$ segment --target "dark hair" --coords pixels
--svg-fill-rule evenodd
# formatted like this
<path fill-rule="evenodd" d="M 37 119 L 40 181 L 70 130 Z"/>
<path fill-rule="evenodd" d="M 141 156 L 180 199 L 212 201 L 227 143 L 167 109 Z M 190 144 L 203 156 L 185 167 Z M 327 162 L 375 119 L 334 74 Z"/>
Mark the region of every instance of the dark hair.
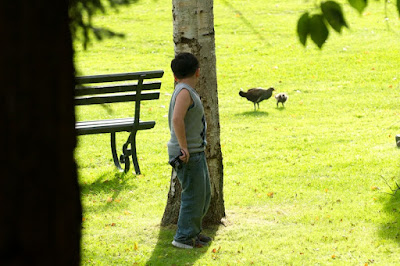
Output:
<path fill-rule="evenodd" d="M 171 68 L 175 76 L 179 79 L 180 79 L 193 76 L 198 68 L 199 68 L 199 62 L 198 60 L 193 54 L 189 53 L 180 53 L 175 56 L 175 57 L 171 62 Z"/>

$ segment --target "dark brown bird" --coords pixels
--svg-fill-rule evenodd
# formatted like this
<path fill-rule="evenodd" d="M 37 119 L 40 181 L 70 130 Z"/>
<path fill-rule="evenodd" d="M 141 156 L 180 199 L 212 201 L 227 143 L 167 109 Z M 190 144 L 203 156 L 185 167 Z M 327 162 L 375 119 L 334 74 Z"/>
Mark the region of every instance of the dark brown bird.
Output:
<path fill-rule="evenodd" d="M 289 96 L 285 93 L 279 93 L 275 95 L 275 97 L 277 101 L 277 106 L 278 108 L 278 104 L 281 103 L 282 103 L 283 108 L 284 107 L 284 103 L 287 101 L 288 97 Z"/>
<path fill-rule="evenodd" d="M 254 106 L 254 110 L 256 110 L 256 103 L 258 107 L 259 110 L 259 104 L 261 101 L 269 99 L 271 97 L 274 90 L 272 87 L 268 89 L 267 90 L 262 88 L 254 88 L 250 89 L 246 92 L 245 92 L 241 90 L 239 93 L 240 96 L 245 98 L 250 101 L 253 102 Z"/>

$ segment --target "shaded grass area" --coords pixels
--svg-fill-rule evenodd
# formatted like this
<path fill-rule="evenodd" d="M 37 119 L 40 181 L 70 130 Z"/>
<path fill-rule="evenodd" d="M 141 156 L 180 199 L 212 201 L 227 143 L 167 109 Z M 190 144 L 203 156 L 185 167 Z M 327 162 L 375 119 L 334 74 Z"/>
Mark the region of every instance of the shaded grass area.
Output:
<path fill-rule="evenodd" d="M 115 265 L 253 265 L 317 264 L 360 265 L 368 264 L 393 265 L 398 263 L 400 211 L 399 193 L 387 195 L 399 180 L 399 149 L 395 145 L 395 135 L 400 133 L 400 111 L 398 107 L 400 84 L 399 20 L 394 12 L 389 12 L 390 23 L 386 25 L 383 3 L 372 2 L 361 17 L 346 4 L 343 5 L 350 28 L 339 35 L 332 32 L 322 52 L 310 44 L 305 48 L 301 47 L 295 34 L 296 22 L 301 13 L 312 6 L 312 2 L 294 1 L 234 1 L 216 0 L 214 4 L 219 101 L 224 174 L 224 192 L 227 217 L 226 225 L 204 229 L 215 238 L 210 247 L 188 251 L 175 249 L 170 244 L 175 231 L 174 227 L 163 228 L 159 226 L 167 199 L 170 175 L 166 145 L 169 135 L 167 119 L 167 109 L 173 88 L 173 79 L 169 67 L 173 54 L 171 1 L 144 0 L 117 13 L 97 18 L 97 22 L 127 33 L 127 38 L 94 43 L 87 52 L 77 46 L 76 61 L 80 74 L 90 74 L 165 69 L 160 99 L 142 104 L 143 119 L 157 120 L 155 129 L 139 132 L 137 137 L 139 161 L 143 175 L 119 174 L 113 165 L 108 135 L 80 136 L 76 152 L 84 211 L 82 247 L 82 264 Z M 255 86 L 275 87 L 276 92 L 288 92 L 289 99 L 284 108 L 277 108 L 273 98 L 260 103 L 260 110 L 254 112 L 252 103 L 238 96 L 238 92 Z M 131 116 L 133 106 L 128 104 L 77 109 L 78 120 Z M 128 135 L 121 134 L 116 136 L 120 147 Z"/>

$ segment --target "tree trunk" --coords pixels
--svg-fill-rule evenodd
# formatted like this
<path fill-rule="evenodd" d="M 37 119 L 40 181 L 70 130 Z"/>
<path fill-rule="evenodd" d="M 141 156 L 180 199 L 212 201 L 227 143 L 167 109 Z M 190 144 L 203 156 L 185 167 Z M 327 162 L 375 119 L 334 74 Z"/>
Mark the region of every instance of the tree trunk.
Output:
<path fill-rule="evenodd" d="M 1 58 L 0 62 L 1 98 L 2 129 L 3 133 L 2 146 L 3 157 L 1 170 L 0 191 L 0 265 L 79 265 L 80 259 L 81 203 L 73 152 L 76 142 L 74 120 L 74 75 L 72 42 L 69 30 L 68 1 L 53 1 L 49 0 L 31 1 L 14 0 L 0 2 L 0 12 Z"/>
<path fill-rule="evenodd" d="M 175 53 L 186 52 L 191 52 L 199 59 L 201 76 L 198 84 L 196 88 L 203 102 L 207 124 L 207 145 L 206 154 L 210 173 L 211 189 L 211 201 L 209 211 L 204 219 L 204 223 L 209 224 L 218 224 L 225 215 L 225 210 L 223 196 L 223 172 L 222 155 L 220 141 L 220 132 L 216 68 L 215 41 L 213 6 L 213 0 L 193 0 L 189 1 L 177 0 L 173 0 L 174 41 L 175 45 Z M 176 223 L 179 215 L 180 199 L 180 186 L 176 176 L 171 175 L 171 184 L 167 204 L 162 221 L 163 226 Z"/>

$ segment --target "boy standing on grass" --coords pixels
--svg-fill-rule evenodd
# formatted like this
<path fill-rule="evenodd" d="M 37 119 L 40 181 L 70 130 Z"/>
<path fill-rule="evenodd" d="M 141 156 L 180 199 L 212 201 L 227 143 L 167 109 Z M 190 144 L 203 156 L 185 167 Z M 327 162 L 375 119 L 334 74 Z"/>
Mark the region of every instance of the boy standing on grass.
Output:
<path fill-rule="evenodd" d="M 178 167 L 174 168 L 182 188 L 180 211 L 178 221 L 178 227 L 172 245 L 181 248 L 186 248 L 201 247 L 208 244 L 211 240 L 211 238 L 201 234 L 202 228 L 202 220 L 206 213 L 209 207 L 211 194 L 208 168 L 205 156 L 206 136 L 206 124 L 203 106 L 199 96 L 195 89 L 200 73 L 199 63 L 196 57 L 190 53 L 180 53 L 171 61 L 171 68 L 173 72 L 176 83 L 175 89 L 170 102 L 168 119 L 171 137 L 168 143 L 168 152 L 170 160 L 178 156 L 182 162 L 182 167 Z"/>

